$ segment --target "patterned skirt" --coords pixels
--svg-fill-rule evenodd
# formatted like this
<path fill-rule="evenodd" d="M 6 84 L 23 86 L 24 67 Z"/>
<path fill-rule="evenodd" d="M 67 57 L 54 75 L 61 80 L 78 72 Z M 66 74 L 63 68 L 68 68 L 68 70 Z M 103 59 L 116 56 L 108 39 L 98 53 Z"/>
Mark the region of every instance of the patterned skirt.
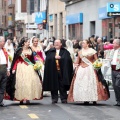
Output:
<path fill-rule="evenodd" d="M 25 100 L 23 99 L 27 100 L 40 99 L 42 96 L 42 85 L 39 77 L 37 73 L 38 72 L 34 72 L 36 71 L 34 70 L 32 65 L 27 65 L 23 63 L 18 63 L 16 73 L 16 79 L 15 90 L 16 88 L 15 93 L 15 99 L 18 100 Z"/>
<path fill-rule="evenodd" d="M 77 102 L 92 101 L 107 100 L 108 98 L 108 94 L 106 92 L 105 88 L 99 80 L 98 82 L 98 78 L 96 72 L 93 68 L 92 66 L 84 67 L 84 68 L 80 66 L 79 66 L 76 72 L 76 75 L 74 75 L 70 89 L 68 97 L 68 102 Z"/>

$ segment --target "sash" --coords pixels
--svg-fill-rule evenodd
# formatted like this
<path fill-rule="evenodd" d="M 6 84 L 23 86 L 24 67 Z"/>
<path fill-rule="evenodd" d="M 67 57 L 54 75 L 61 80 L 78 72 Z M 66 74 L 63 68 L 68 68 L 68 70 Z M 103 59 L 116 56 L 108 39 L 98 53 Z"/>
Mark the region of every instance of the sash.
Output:
<path fill-rule="evenodd" d="M 34 60 L 37 61 L 39 60 L 40 62 L 44 63 L 40 56 L 38 55 L 37 54 L 34 50 L 33 54 L 34 56 Z"/>
<path fill-rule="evenodd" d="M 29 64 L 27 65 L 32 65 L 33 66 L 34 65 L 27 57 L 26 58 L 24 54 L 21 54 L 21 57 L 25 63 Z"/>
<path fill-rule="evenodd" d="M 7 65 L 8 67 L 8 54 L 5 48 L 2 48 L 4 54 L 6 58 Z"/>
<path fill-rule="evenodd" d="M 92 62 L 90 62 L 86 57 L 82 57 L 84 58 L 81 58 L 83 62 L 84 62 L 88 65 L 90 66 L 90 71 L 92 74 L 94 80 L 96 80 L 96 76 L 94 70 Z"/>
<path fill-rule="evenodd" d="M 90 65 L 94 66 L 93 65 L 86 57 L 82 57 L 84 58 L 81 58 L 83 62 L 84 62 L 88 65 L 90 66 Z"/>
<path fill-rule="evenodd" d="M 41 62 L 43 63 L 43 60 L 39 57 L 41 56 L 37 55 L 33 57 L 35 57 L 35 59 L 37 59 Z"/>

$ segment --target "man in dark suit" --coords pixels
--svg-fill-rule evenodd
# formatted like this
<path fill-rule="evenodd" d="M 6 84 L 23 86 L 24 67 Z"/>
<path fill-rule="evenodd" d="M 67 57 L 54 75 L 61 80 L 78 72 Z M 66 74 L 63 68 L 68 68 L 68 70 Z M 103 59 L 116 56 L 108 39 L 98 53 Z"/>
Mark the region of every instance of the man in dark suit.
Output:
<path fill-rule="evenodd" d="M 43 90 L 46 91 L 51 91 L 52 103 L 57 103 L 58 101 L 58 89 L 60 93 L 60 98 L 62 103 L 67 103 L 67 89 L 68 91 L 72 80 L 73 66 L 72 60 L 70 54 L 66 49 L 62 47 L 62 43 L 61 40 L 55 40 L 54 44 L 54 48 L 51 48 L 51 49 L 47 51 L 46 55 L 45 68 L 44 73 L 43 86 Z"/>

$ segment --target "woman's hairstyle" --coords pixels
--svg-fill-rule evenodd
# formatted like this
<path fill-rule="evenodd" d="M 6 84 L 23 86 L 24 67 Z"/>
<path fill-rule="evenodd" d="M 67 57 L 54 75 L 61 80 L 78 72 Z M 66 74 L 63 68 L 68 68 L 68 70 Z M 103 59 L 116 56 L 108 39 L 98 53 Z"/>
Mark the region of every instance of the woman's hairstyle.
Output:
<path fill-rule="evenodd" d="M 33 36 L 32 41 L 33 44 L 34 40 L 35 39 L 39 39 L 35 36 Z"/>
<path fill-rule="evenodd" d="M 71 40 L 67 40 L 66 43 L 66 47 L 69 48 L 73 48 L 73 44 Z"/>
<path fill-rule="evenodd" d="M 86 39 L 82 41 L 86 41 L 87 44 L 90 45 L 90 41 L 87 39 Z"/>
<path fill-rule="evenodd" d="M 113 38 L 111 38 L 110 41 L 111 44 L 113 44 Z"/>
<path fill-rule="evenodd" d="M 25 42 L 26 42 L 30 39 L 27 37 L 23 37 L 20 41 L 19 46 L 18 44 L 18 48 L 21 47 L 23 47 Z"/>
<path fill-rule="evenodd" d="M 66 40 L 62 39 L 60 39 L 61 43 L 62 43 L 62 47 L 66 47 Z"/>

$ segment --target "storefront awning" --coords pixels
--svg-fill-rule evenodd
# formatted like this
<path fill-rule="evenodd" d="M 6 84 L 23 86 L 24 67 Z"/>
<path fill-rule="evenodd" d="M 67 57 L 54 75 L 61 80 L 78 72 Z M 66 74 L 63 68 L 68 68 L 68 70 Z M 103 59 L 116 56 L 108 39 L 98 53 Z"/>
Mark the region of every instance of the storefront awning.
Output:
<path fill-rule="evenodd" d="M 70 24 L 83 23 L 83 13 L 76 13 L 78 14 L 74 14 L 66 16 L 66 24 Z"/>

